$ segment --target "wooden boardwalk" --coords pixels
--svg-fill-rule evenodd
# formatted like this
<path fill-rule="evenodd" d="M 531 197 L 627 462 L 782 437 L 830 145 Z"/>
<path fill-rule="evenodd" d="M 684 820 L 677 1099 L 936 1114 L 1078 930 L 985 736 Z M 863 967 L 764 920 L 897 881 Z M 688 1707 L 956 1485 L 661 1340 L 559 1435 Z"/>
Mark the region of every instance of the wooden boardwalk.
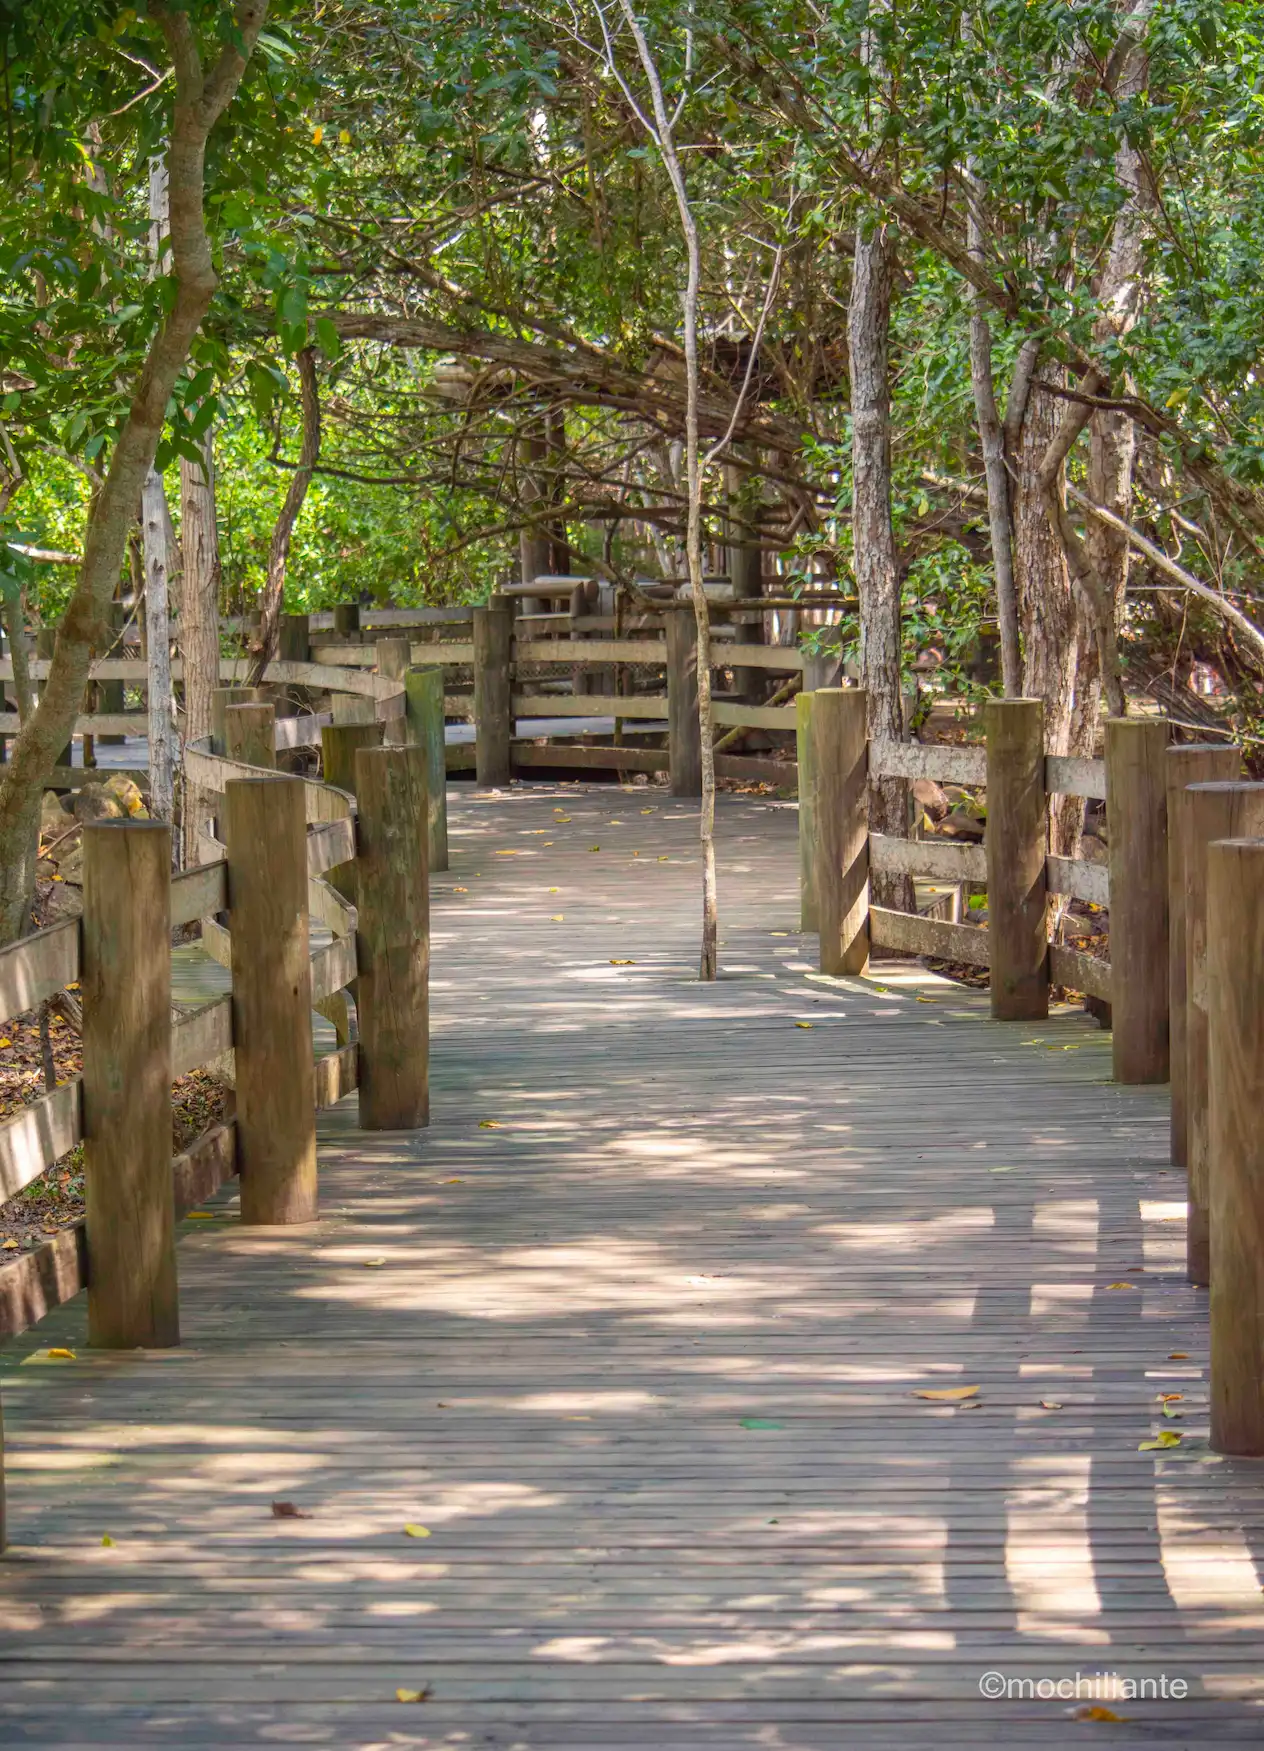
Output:
<path fill-rule="evenodd" d="M 755 799 L 722 799 L 723 981 L 693 982 L 698 910 L 694 812 L 656 790 L 536 790 L 453 802 L 453 871 L 435 880 L 433 1127 L 421 1137 L 360 1134 L 344 1108 L 323 1122 L 322 1221 L 312 1230 L 240 1230 L 228 1194 L 181 1240 L 181 1350 L 40 1360 L 82 1338 L 82 1304 L 56 1314 L 3 1356 L 14 1552 L 0 1568 L 0 1743 L 55 1745 L 308 1745 L 683 1751 L 1080 1742 L 1185 1746 L 1264 1737 L 1264 1468 L 1206 1450 L 1205 1301 L 1183 1283 L 1181 1178 L 1167 1169 L 1165 1093 L 1110 1085 L 1108 1039 L 1070 1010 L 1039 1027 L 991 1023 L 984 998 L 894 963 L 864 981 L 822 981 L 798 925 L 794 811 Z M 1107 1703 L 1124 1721 L 1077 1720 L 1097 1672 L 1188 1686 L 1188 1698 Z M 981 1676 L 1082 1681 L 1080 1698 L 983 1699 Z M 1160 1427 L 1184 1437 L 1170 1453 L 1137 1450 Z M 1181 1393 L 1179 1421 L 1161 1416 L 1160 1393 Z M 978 1386 L 958 1404 L 917 1392 Z"/>

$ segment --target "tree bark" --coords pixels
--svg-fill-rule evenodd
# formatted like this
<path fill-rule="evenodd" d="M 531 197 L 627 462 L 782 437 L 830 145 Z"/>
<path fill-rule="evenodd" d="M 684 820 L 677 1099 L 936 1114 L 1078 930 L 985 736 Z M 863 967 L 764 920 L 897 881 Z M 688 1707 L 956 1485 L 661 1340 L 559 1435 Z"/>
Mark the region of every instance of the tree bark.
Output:
<path fill-rule="evenodd" d="M 849 368 L 851 385 L 854 565 L 859 599 L 861 685 L 867 690 L 870 739 L 899 742 L 905 739 L 902 691 L 902 641 L 900 583 L 891 510 L 891 447 L 888 354 L 890 307 L 895 265 L 894 235 L 886 226 L 861 224 L 857 231 L 848 319 Z M 870 780 L 870 822 L 872 830 L 901 838 L 908 837 L 908 784 L 902 779 Z M 915 909 L 913 878 L 896 872 L 875 872 L 872 881 L 877 904 L 909 912 Z"/>
<path fill-rule="evenodd" d="M 171 661 L 171 624 L 169 602 L 166 529 L 166 500 L 163 479 L 152 467 L 147 474 L 141 497 L 145 580 L 145 622 L 147 639 L 148 745 L 150 781 L 150 813 L 154 819 L 171 824 L 174 812 L 175 739 Z"/>
<path fill-rule="evenodd" d="M 183 664 L 184 740 L 188 742 L 211 735 L 211 696 L 219 684 L 219 593 L 221 572 L 216 511 L 213 437 L 209 430 L 201 441 L 202 465 L 182 457 L 180 466 L 183 580 L 180 644 Z M 201 860 L 201 830 L 214 814 L 213 795 L 185 780 L 182 815 L 185 865 L 190 868 Z"/>
<path fill-rule="evenodd" d="M 75 725 L 95 648 L 104 647 L 109 635 L 108 612 L 144 481 L 152 466 L 170 398 L 217 285 L 204 218 L 204 162 L 207 137 L 235 94 L 268 11 L 267 0 L 237 0 L 234 30 L 209 71 L 203 67 L 188 13 L 152 0 L 147 14 L 161 28 L 174 63 L 175 93 L 168 164 L 174 282 L 174 299 L 143 365 L 128 414 L 114 447 L 105 480 L 91 507 L 77 583 L 58 630 L 50 672 L 39 703 L 18 736 L 0 782 L 0 943 L 17 937 L 33 887 L 36 838 L 43 787 Z"/>
<path fill-rule="evenodd" d="M 267 577 L 261 605 L 261 624 L 253 650 L 249 684 L 256 687 L 263 681 L 268 665 L 277 654 L 286 574 L 293 529 L 307 494 L 320 453 L 321 429 L 319 395 L 314 349 L 307 345 L 296 354 L 300 385 L 303 435 L 298 466 L 293 475 L 274 529 L 270 546 Z"/>

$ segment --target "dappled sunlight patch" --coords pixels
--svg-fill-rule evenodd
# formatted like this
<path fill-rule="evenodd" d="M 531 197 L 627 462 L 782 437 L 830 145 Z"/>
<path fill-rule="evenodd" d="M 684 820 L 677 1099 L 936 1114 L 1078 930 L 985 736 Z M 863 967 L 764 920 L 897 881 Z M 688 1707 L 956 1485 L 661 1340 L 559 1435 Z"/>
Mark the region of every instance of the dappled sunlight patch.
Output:
<path fill-rule="evenodd" d="M 814 1232 L 833 1238 L 836 1244 L 851 1249 L 894 1251 L 937 1246 L 958 1241 L 962 1236 L 983 1233 L 995 1228 L 995 1213 L 987 1206 L 964 1206 L 933 1217 L 912 1218 L 899 1222 L 821 1223 Z"/>

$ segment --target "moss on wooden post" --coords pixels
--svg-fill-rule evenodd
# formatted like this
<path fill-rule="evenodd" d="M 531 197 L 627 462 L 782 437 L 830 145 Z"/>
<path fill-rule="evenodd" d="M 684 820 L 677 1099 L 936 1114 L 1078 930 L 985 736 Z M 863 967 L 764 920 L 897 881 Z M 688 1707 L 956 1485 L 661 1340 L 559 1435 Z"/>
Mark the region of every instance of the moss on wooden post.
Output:
<path fill-rule="evenodd" d="M 243 1223 L 279 1224 L 312 1221 L 318 1208 L 304 787 L 300 779 L 280 776 L 228 781 L 224 812 L 228 859 L 229 925 L 232 941 L 232 999 L 238 1152 Z"/>
<path fill-rule="evenodd" d="M 986 848 L 991 1015 L 1000 1020 L 1038 1020 L 1047 1017 L 1049 996 L 1046 870 L 1047 840 L 1047 806 L 1044 777 L 1044 710 L 1040 699 L 989 700 L 984 709 L 987 768 L 987 807 Z"/>
<path fill-rule="evenodd" d="M 429 844 L 429 867 L 431 871 L 448 870 L 449 862 L 446 797 L 446 747 L 443 669 L 437 666 L 410 668 L 405 676 L 408 733 L 411 741 L 426 752 Z"/>
<path fill-rule="evenodd" d="M 1264 1457 L 1264 1128 L 1260 1122 L 1260 1092 L 1264 1082 L 1264 880 L 1264 840 L 1234 840 L 1211 843 L 1207 851 L 1207 988 L 1211 1159 L 1210 1198 L 1211 1297 L 1210 1314 L 1211 1446 L 1219 1452 Z"/>
<path fill-rule="evenodd" d="M 323 782 L 355 795 L 356 779 L 355 758 L 359 749 L 381 746 L 383 737 L 383 725 L 379 722 L 324 725 L 321 732 Z"/>
<path fill-rule="evenodd" d="M 84 899 L 81 964 L 86 1231 L 89 1265 L 88 1340 L 102 1348 L 163 1347 L 179 1343 L 172 1164 L 170 941 L 169 937 L 171 828 L 160 822 L 99 822 L 84 828 Z"/>
<path fill-rule="evenodd" d="M 493 594 L 487 605 L 473 610 L 474 698 L 476 749 L 476 778 L 479 785 L 505 786 L 511 781 L 512 701 L 511 695 L 512 609 L 508 598 Z"/>
<path fill-rule="evenodd" d="M 815 773 L 815 880 L 821 971 L 833 975 L 860 974 L 866 970 L 869 957 L 869 913 L 867 695 L 864 689 L 820 689 L 815 692 L 811 714 L 812 756 Z"/>
<path fill-rule="evenodd" d="M 361 1126 L 370 1130 L 412 1129 L 428 1123 L 428 998 L 429 948 L 427 754 L 420 746 L 358 749 L 356 756 L 357 832 L 357 1006 L 360 1028 L 358 1084 Z"/>

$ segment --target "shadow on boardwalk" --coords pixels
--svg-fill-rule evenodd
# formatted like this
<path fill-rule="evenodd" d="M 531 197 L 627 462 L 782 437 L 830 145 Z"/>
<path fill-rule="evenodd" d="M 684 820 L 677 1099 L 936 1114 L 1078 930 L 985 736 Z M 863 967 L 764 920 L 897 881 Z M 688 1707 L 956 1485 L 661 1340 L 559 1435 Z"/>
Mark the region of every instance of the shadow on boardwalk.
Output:
<path fill-rule="evenodd" d="M 1261 1470 L 1206 1451 L 1205 1306 L 1183 1282 L 1181 1180 L 1167 1169 L 1163 1092 L 1110 1085 L 1108 1039 L 1073 1011 L 1039 1027 L 992 1024 L 982 999 L 905 963 L 861 981 L 821 981 L 798 924 L 793 810 L 732 798 L 721 811 L 724 979 L 705 989 L 693 981 L 698 905 L 694 814 L 655 791 L 540 789 L 453 807 L 453 870 L 435 881 L 433 1128 L 422 1136 L 363 1136 L 345 1107 L 323 1125 L 322 1220 L 314 1230 L 240 1230 L 229 1198 L 187 1227 L 180 1254 L 184 1349 L 166 1354 L 38 1357 L 81 1336 L 82 1308 L 65 1309 L 5 1356 L 14 1554 L 0 1569 L 5 1743 L 530 1747 L 804 1747 L 1054 1743 L 1107 1732 L 1113 1744 L 1259 1741 Z M 1100 1672 L 1189 1686 L 1187 1700 L 1111 1702 L 1122 1724 L 1069 1720 Z M 987 1671 L 1034 1682 L 1084 1676 L 1081 1698 L 981 1699 Z M 1160 1424 L 1184 1436 L 1170 1456 L 1137 1451 Z M 970 1385 L 979 1392 L 954 1404 L 915 1394 Z M 1159 1393 L 1181 1392 L 1180 1420 L 1160 1417 Z"/>

